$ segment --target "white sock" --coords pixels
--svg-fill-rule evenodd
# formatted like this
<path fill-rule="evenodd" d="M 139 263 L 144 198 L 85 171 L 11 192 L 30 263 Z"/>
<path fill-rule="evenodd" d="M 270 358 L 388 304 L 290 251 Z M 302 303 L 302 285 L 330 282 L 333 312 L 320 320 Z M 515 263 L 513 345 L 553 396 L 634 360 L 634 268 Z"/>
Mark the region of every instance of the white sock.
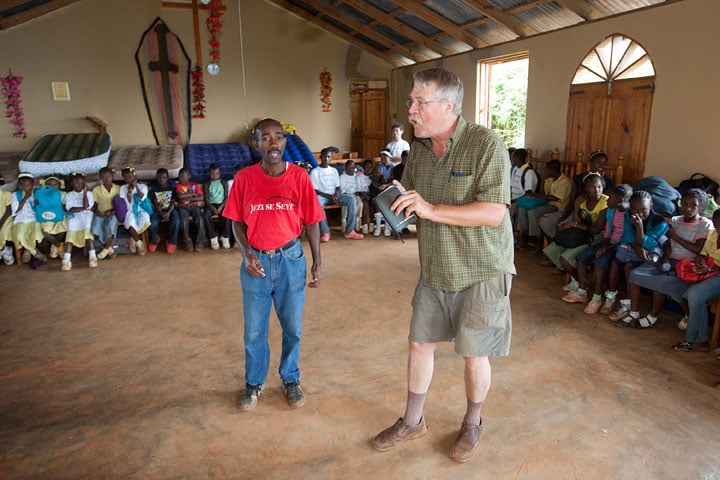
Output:
<path fill-rule="evenodd" d="M 88 254 L 89 256 L 89 258 L 96 258 L 96 252 L 93 248 L 93 250 L 90 250 Z"/>
<path fill-rule="evenodd" d="M 63 254 L 63 260 L 70 261 L 71 259 L 71 253 L 67 253 L 67 252 Z"/>
<path fill-rule="evenodd" d="M 614 301 L 618 292 L 616 291 L 612 291 L 606 290 L 605 295 L 605 297 L 606 299 Z"/>
<path fill-rule="evenodd" d="M 632 311 L 628 314 L 634 319 L 638 319 L 640 316 L 640 312 L 638 311 Z"/>

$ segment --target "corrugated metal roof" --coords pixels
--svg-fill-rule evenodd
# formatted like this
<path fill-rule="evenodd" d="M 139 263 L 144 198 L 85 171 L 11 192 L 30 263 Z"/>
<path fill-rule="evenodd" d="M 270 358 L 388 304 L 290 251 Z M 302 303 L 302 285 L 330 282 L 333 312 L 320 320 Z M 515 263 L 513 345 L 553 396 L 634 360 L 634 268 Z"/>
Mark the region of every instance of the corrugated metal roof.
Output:
<path fill-rule="evenodd" d="M 555 30 L 583 22 L 584 20 L 581 16 L 553 2 L 516 14 L 515 17 L 525 23 L 531 26 L 540 32 L 550 31 Z"/>
<path fill-rule="evenodd" d="M 425 7 L 444 17 L 457 25 L 463 25 L 471 21 L 485 17 L 476 10 L 460 0 L 429 0 L 422 3 Z"/>
<path fill-rule="evenodd" d="M 458 0 L 266 0 L 278 5 L 364 49 L 396 65 L 404 65 L 432 57 L 437 53 L 448 55 L 463 51 L 470 47 L 479 48 L 558 29 L 603 18 L 609 15 L 620 15 L 637 9 L 663 5 L 675 0 L 488 0 L 481 1 Z M 16 8 L 0 7 L 0 30 L 9 28 L 66 6 L 78 0 L 23 0 L 5 3 L 23 6 Z M 716 1 L 709 8 L 720 8 L 720 0 Z M 375 30 L 371 32 L 359 25 L 371 26 Z M 484 4 L 494 7 L 485 13 Z M 397 22 L 406 24 L 408 29 L 400 28 Z"/>

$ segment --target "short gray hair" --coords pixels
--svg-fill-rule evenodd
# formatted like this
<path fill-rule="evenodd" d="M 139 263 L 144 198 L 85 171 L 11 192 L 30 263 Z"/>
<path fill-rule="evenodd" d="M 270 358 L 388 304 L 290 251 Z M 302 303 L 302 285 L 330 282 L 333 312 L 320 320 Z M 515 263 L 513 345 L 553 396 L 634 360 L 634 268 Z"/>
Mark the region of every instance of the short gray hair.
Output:
<path fill-rule="evenodd" d="M 461 115 L 464 90 L 463 83 L 454 72 L 443 68 L 432 68 L 417 72 L 413 76 L 413 87 L 417 85 L 422 87 L 426 87 L 430 84 L 435 84 L 437 90 L 438 100 L 453 102 L 453 113 L 457 115 Z"/>

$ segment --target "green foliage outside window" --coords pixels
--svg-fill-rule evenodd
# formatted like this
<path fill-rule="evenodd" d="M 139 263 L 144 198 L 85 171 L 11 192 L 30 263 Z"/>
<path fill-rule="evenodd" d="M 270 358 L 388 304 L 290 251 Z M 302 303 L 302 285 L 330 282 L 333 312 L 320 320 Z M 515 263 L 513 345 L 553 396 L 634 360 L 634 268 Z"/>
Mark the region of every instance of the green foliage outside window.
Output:
<path fill-rule="evenodd" d="M 525 131 L 528 77 L 528 60 L 524 59 L 493 65 L 492 69 L 491 116 L 491 128 L 500 136 L 507 146 L 523 147 L 525 142 Z"/>

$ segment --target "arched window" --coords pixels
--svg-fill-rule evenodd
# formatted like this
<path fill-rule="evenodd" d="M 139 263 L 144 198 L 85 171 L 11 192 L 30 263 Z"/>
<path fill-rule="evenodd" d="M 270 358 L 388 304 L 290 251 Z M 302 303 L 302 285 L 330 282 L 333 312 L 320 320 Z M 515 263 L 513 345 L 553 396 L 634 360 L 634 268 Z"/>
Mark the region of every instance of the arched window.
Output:
<path fill-rule="evenodd" d="M 608 36 L 595 46 L 582 60 L 576 71 L 570 87 L 566 134 L 565 158 L 582 166 L 588 153 L 600 149 L 607 153 L 609 161 L 606 172 L 618 181 L 633 182 L 644 177 L 646 148 L 649 133 L 653 94 L 655 86 L 655 71 L 652 61 L 644 48 L 631 38 L 617 33 Z"/>
<path fill-rule="evenodd" d="M 586 56 L 577 69 L 571 85 L 601 82 L 611 82 L 617 80 L 655 76 L 655 72 L 652 62 L 644 48 L 632 39 L 619 34 L 614 34 L 609 36 L 593 48 Z"/>

